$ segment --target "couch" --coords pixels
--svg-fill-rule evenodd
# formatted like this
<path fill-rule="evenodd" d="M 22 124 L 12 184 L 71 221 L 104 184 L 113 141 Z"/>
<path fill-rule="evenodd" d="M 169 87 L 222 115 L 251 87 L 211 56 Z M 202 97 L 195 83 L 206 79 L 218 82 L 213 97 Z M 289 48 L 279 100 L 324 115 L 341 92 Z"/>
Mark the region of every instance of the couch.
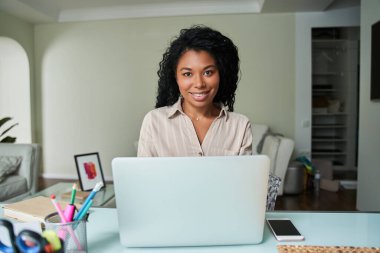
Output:
<path fill-rule="evenodd" d="M 40 146 L 37 144 L 20 144 L 0 143 L 0 164 L 2 167 L 2 175 L 0 185 L 0 203 L 10 199 L 17 200 L 25 197 L 36 192 L 38 188 L 38 182 L 40 158 Z M 12 166 L 13 166 L 13 171 L 3 172 Z"/>
<path fill-rule="evenodd" d="M 270 160 L 270 173 L 277 176 L 281 179 L 281 183 L 279 188 L 278 195 L 283 195 L 284 189 L 285 177 L 288 167 L 294 148 L 295 144 L 294 140 L 285 137 L 279 134 L 272 133 L 267 125 L 261 124 L 252 124 L 253 142 L 252 149 L 254 154 L 264 154 L 268 156 Z"/>

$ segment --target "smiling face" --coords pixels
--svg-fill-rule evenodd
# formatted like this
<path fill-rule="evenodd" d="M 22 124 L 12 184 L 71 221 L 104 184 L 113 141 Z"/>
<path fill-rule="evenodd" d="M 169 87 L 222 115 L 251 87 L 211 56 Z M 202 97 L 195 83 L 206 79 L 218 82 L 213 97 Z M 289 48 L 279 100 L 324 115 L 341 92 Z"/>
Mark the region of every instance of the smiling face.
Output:
<path fill-rule="evenodd" d="M 213 100 L 218 91 L 220 78 L 218 69 L 214 58 L 206 51 L 202 51 L 188 50 L 179 59 L 176 71 L 176 78 L 179 89 L 183 99 L 182 107 L 194 111 L 213 109 Z"/>

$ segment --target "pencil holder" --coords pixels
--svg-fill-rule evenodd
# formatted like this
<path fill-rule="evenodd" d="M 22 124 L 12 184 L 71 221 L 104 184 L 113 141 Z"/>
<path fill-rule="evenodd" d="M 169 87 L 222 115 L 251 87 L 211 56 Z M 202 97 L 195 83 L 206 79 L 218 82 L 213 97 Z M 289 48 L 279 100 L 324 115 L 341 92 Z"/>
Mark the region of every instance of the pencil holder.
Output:
<path fill-rule="evenodd" d="M 45 217 L 45 230 L 51 230 L 55 231 L 58 235 L 64 242 L 64 246 L 65 252 L 79 253 L 80 252 L 87 252 L 87 244 L 86 225 L 86 221 L 87 223 L 86 217 L 81 220 L 64 223 L 62 223 L 58 213 L 52 213 Z"/>

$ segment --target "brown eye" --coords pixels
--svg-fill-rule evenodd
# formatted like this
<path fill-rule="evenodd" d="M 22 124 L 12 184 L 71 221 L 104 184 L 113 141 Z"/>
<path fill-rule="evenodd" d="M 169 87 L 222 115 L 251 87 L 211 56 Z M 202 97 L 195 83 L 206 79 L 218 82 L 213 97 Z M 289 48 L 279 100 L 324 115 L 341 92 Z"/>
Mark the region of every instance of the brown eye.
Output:
<path fill-rule="evenodd" d="M 210 76 L 214 73 L 213 72 L 212 70 L 208 70 L 204 72 L 204 75 L 206 76 Z"/>

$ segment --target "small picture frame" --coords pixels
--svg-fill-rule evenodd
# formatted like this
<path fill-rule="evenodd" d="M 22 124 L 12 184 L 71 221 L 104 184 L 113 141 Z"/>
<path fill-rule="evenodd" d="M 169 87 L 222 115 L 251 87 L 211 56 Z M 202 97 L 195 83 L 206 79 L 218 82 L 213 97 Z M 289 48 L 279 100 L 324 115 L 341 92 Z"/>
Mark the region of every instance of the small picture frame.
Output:
<path fill-rule="evenodd" d="M 80 154 L 74 156 L 75 161 L 79 179 L 81 190 L 84 191 L 92 190 L 98 182 L 103 182 L 103 187 L 105 187 L 105 182 L 99 156 L 99 153 L 95 152 L 94 153 Z"/>

